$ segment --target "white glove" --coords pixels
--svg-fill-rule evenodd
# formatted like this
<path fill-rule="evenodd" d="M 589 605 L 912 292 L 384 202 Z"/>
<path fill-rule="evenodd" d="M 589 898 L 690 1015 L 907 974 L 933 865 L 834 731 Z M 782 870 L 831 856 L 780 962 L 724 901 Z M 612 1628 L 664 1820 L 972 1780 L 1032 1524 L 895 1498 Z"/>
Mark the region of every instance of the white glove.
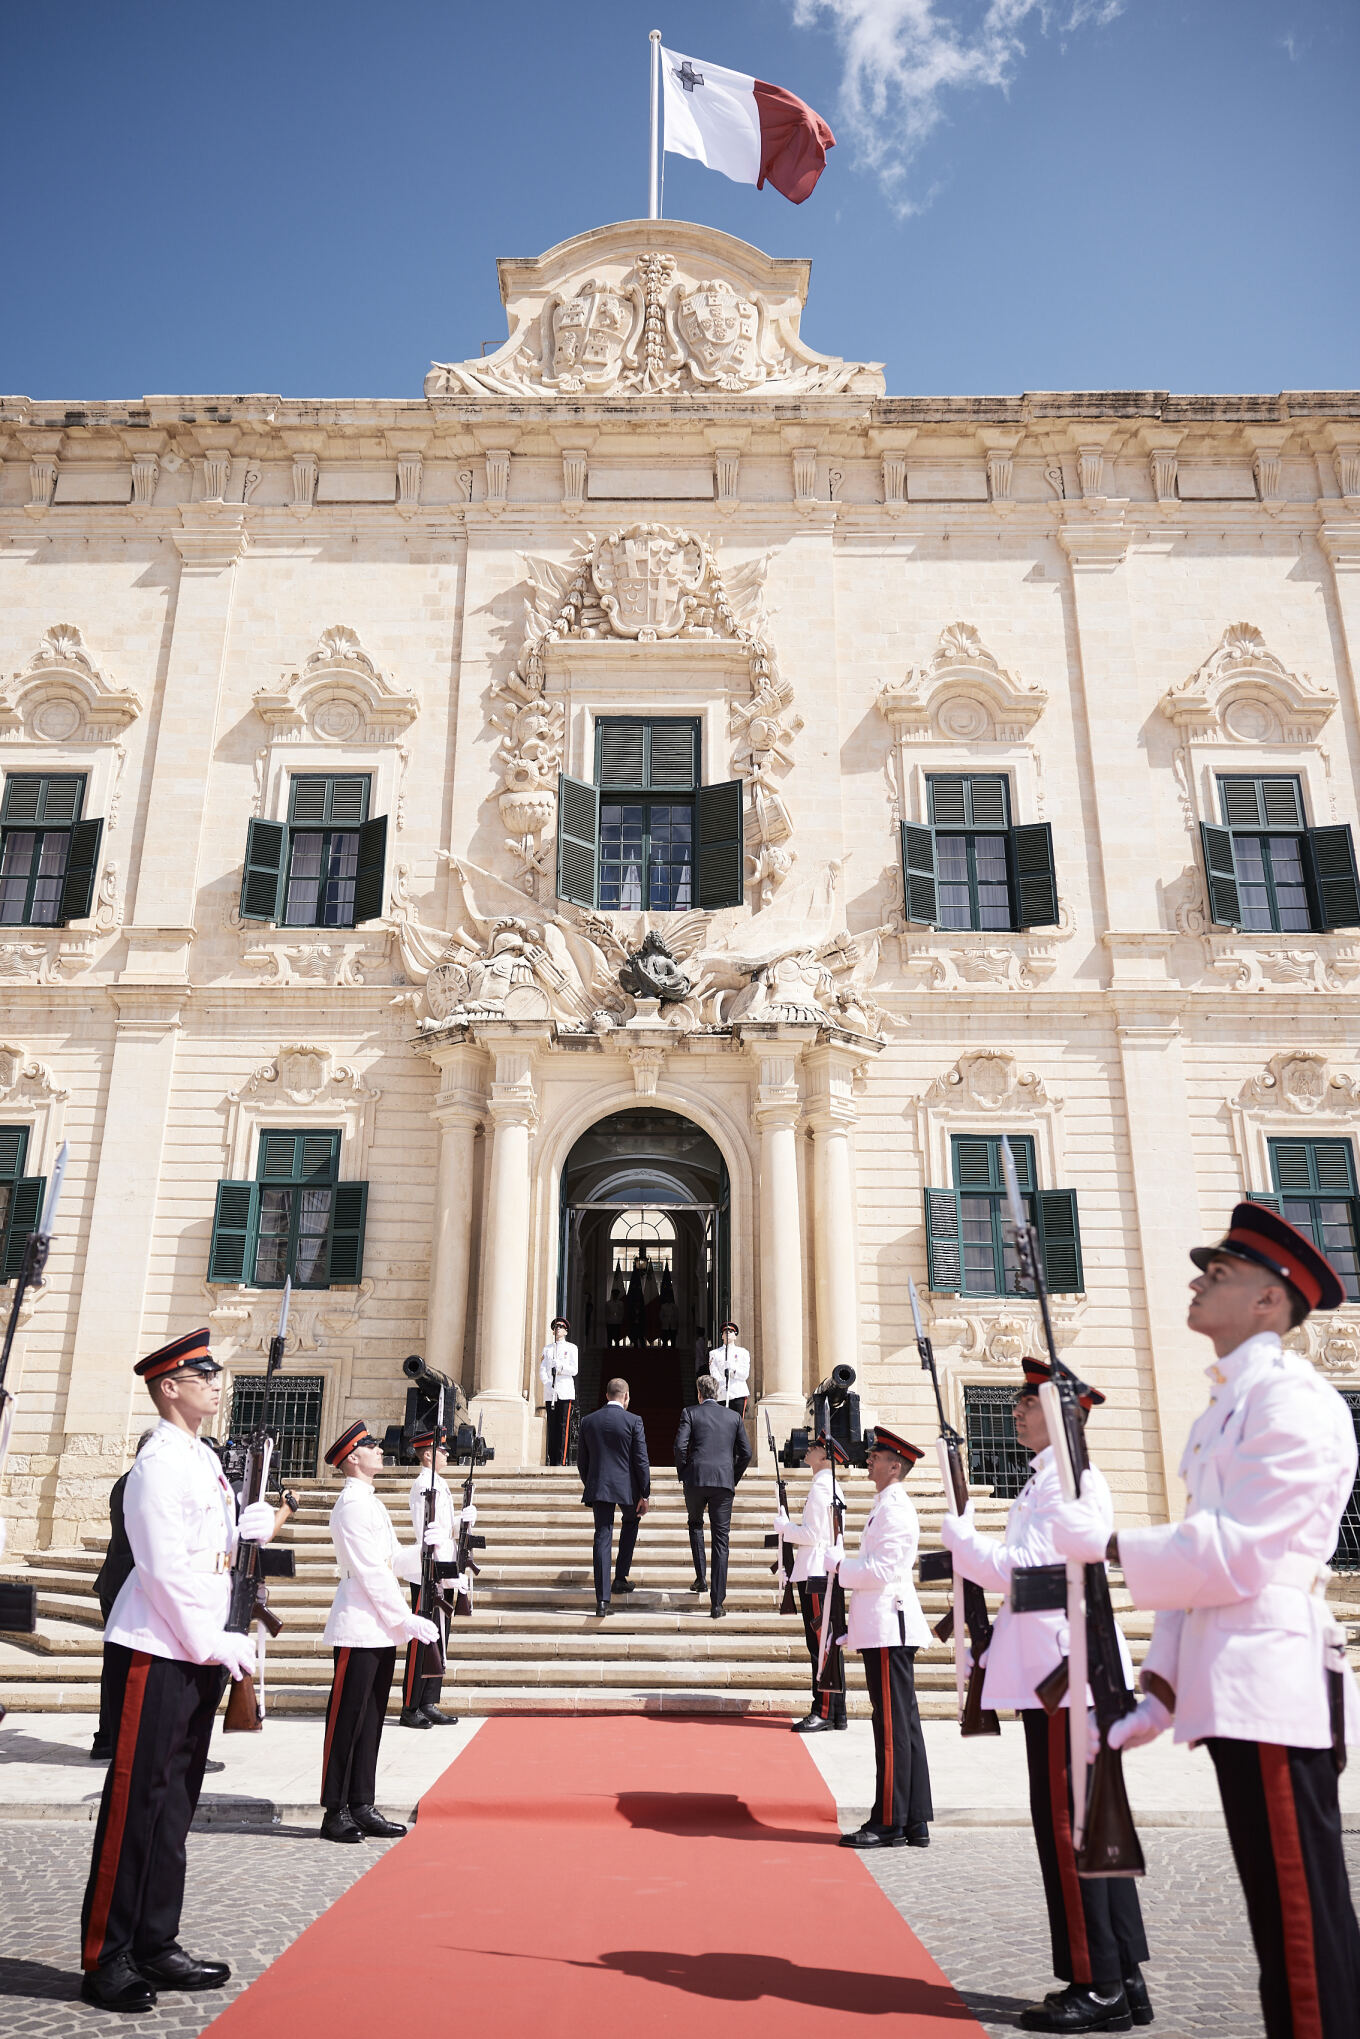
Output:
<path fill-rule="evenodd" d="M 844 1563 L 846 1552 L 843 1540 L 838 1539 L 828 1550 L 827 1555 L 828 1573 L 835 1572 Z"/>
<path fill-rule="evenodd" d="M 952 1552 L 970 1540 L 975 1528 L 972 1499 L 958 1516 L 946 1511 L 942 1519 L 941 1538 L 946 1548 Z"/>
<path fill-rule="evenodd" d="M 474 1527 L 477 1519 L 477 1509 L 475 1503 L 471 1503 L 459 1512 L 459 1522 L 466 1525 L 470 1529 Z"/>
<path fill-rule="evenodd" d="M 1136 1748 L 1151 1742 L 1172 1725 L 1173 1717 L 1161 1700 L 1152 1695 L 1146 1695 L 1138 1704 L 1134 1710 L 1125 1715 L 1110 1728 L 1108 1736 L 1109 1747 L 1116 1749 Z"/>
<path fill-rule="evenodd" d="M 417 1614 L 413 1614 L 404 1619 L 404 1634 L 407 1641 L 413 1641 L 424 1644 L 433 1644 L 439 1639 L 439 1630 L 435 1623 Z"/>
<path fill-rule="evenodd" d="M 264 1499 L 250 1504 L 242 1510 L 238 1524 L 238 1536 L 240 1540 L 263 1544 L 269 1542 L 274 1532 L 275 1510 Z"/>
<path fill-rule="evenodd" d="M 774 1519 L 774 1530 L 776 1534 L 781 1534 L 792 1526 L 791 1519 L 783 1509 L 778 1509 Z"/>
<path fill-rule="evenodd" d="M 1077 1563 L 1096 1563 L 1105 1559 L 1110 1533 L 1102 1513 L 1088 1496 L 1089 1472 L 1082 1475 L 1081 1498 L 1063 1503 L 1050 1517 L 1052 1542 L 1062 1557 Z"/>
<path fill-rule="evenodd" d="M 423 1530 L 423 1544 L 427 1547 L 434 1547 L 445 1541 L 445 1533 L 438 1523 L 432 1523 Z"/>
<path fill-rule="evenodd" d="M 208 1657 L 207 1662 L 220 1664 L 229 1671 L 234 1682 L 247 1675 L 253 1676 L 257 1668 L 257 1654 L 253 1638 L 223 1631 L 217 1637 Z"/>
<path fill-rule="evenodd" d="M 1085 1761 L 1088 1768 L 1094 1764 L 1101 1747 L 1101 1738 L 1099 1726 L 1094 1707 L 1089 1707 L 1085 1709 L 1086 1749 Z M 1072 1733 L 1076 1733 L 1076 1722 L 1070 1722 Z"/>

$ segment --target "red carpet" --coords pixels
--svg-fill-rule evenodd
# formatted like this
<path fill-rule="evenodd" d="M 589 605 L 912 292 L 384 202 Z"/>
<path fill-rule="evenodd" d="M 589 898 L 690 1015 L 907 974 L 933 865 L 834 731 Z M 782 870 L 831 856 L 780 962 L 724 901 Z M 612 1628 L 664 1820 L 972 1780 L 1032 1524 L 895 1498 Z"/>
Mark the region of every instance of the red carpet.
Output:
<path fill-rule="evenodd" d="M 724 2039 L 902 2031 L 917 2039 L 970 2039 L 981 2030 L 856 1855 L 835 1846 L 835 1806 L 806 1749 L 783 1723 L 627 1715 L 493 1718 L 421 1803 L 419 1822 L 212 2025 L 213 2039 L 369 2039 L 375 2031 L 506 2039 L 656 2039 L 659 2034 Z M 909 1856 L 928 1878 L 929 1856 Z"/>

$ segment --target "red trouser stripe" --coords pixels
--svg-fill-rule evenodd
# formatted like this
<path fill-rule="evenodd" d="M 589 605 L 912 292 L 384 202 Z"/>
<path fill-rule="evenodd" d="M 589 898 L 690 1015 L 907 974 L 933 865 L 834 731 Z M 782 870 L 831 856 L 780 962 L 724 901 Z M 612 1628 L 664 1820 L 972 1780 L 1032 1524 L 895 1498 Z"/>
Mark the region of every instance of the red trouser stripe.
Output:
<path fill-rule="evenodd" d="M 413 1639 L 408 1645 L 403 1692 L 403 1704 L 409 1712 L 416 1704 L 417 1679 L 416 1674 L 417 1661 L 421 1645 Z"/>
<path fill-rule="evenodd" d="M 1061 1707 L 1048 1718 L 1048 1740 L 1050 1809 L 1066 1919 L 1073 1981 L 1080 1984 L 1089 1984 L 1093 1981 L 1080 1883 L 1075 1860 L 1069 1806 L 1067 1710 Z"/>
<path fill-rule="evenodd" d="M 334 1728 L 338 1714 L 342 1690 L 348 1666 L 350 1652 L 348 1647 L 341 1647 L 334 1674 L 327 1719 L 323 1753 L 323 1768 L 322 1789 L 325 1790 L 325 1781 L 329 1766 Z"/>
<path fill-rule="evenodd" d="M 113 1766 L 113 1782 L 98 1874 L 82 1958 L 85 1970 L 96 1968 L 105 1935 L 119 1864 L 131 1792 L 133 1767 L 151 1657 L 148 1653 L 133 1652 L 124 1694 Z"/>
<path fill-rule="evenodd" d="M 892 1706 L 888 1649 L 880 1649 L 880 1665 L 883 1743 L 883 1793 L 881 1811 L 883 1825 L 888 1828 L 893 1824 L 892 1811 L 894 1792 Z"/>
<path fill-rule="evenodd" d="M 1317 1974 L 1311 1900 L 1305 1870 L 1287 1748 L 1280 1745 L 1259 1744 L 1260 1759 L 1266 1807 L 1280 1901 L 1285 1961 L 1295 2039 L 1324 2039 Z"/>

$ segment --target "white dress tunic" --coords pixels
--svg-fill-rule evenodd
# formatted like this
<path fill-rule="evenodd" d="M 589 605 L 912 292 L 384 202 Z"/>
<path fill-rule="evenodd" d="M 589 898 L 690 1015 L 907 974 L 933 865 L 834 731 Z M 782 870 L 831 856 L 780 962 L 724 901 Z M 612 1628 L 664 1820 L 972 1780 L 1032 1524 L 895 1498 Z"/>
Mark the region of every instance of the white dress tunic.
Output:
<path fill-rule="evenodd" d="M 804 1582 L 811 1578 L 823 1578 L 827 1575 L 828 1552 L 836 1540 L 833 1519 L 833 1488 L 831 1470 L 825 1466 L 813 1476 L 799 1521 L 783 1531 L 784 1540 L 796 1546 L 792 1577 L 794 1582 Z M 844 1510 L 845 1492 L 838 1479 L 837 1490 Z"/>
<path fill-rule="evenodd" d="M 546 1407 L 558 1401 L 572 1401 L 575 1397 L 575 1379 L 578 1369 L 578 1350 L 575 1344 L 565 1339 L 544 1344 L 540 1361 L 540 1375 Z"/>
<path fill-rule="evenodd" d="M 1325 1669 L 1344 1667 L 1344 1655 L 1334 1650 L 1338 1632 L 1323 1597 L 1330 1554 L 1356 1477 L 1357 1451 L 1352 1418 L 1340 1395 L 1272 1332 L 1252 1337 L 1206 1370 L 1212 1385 L 1210 1404 L 1192 1428 L 1180 1469 L 1189 1491 L 1189 1510 L 1182 1523 L 1120 1531 L 1119 1546 L 1125 1581 L 1136 1606 L 1160 1610 L 1143 1670 L 1158 1673 L 1176 1691 L 1175 1739 L 1191 1743 L 1213 1736 L 1303 1748 L 1325 1748 L 1331 1741 Z M 1353 1673 L 1344 1670 L 1347 1740 L 1360 1742 L 1360 1700 Z"/>
<path fill-rule="evenodd" d="M 707 1370 L 717 1385 L 717 1399 L 724 1404 L 743 1399 L 749 1395 L 751 1357 L 748 1350 L 738 1345 L 729 1346 L 723 1345 L 709 1351 Z"/>
<path fill-rule="evenodd" d="M 236 1501 L 216 1453 L 204 1443 L 162 1419 L 134 1461 L 124 1491 L 124 1521 L 135 1564 L 112 1609 L 105 1632 L 106 1640 L 134 1651 L 200 1664 L 208 1662 L 226 1621 L 230 1599 L 229 1564 L 236 1537 Z"/>
<path fill-rule="evenodd" d="M 380 1649 L 405 1642 L 412 1611 L 397 1583 L 399 1578 L 413 1584 L 420 1579 L 420 1550 L 400 1547 L 385 1505 L 368 1481 L 347 1479 L 332 1509 L 329 1526 L 340 1570 L 340 1580 L 322 1640 L 327 1646 Z"/>
<path fill-rule="evenodd" d="M 857 1555 L 844 1559 L 839 1574 L 842 1585 L 851 1592 L 845 1641 L 853 1650 L 929 1645 L 932 1639 L 917 1597 L 913 1576 L 919 1537 L 918 1517 L 903 1483 L 898 1480 L 878 1494 L 867 1516 Z"/>
<path fill-rule="evenodd" d="M 432 1474 L 431 1469 L 422 1467 L 410 1490 L 409 1507 L 418 1550 L 422 1549 L 426 1524 L 426 1499 L 433 1476 L 436 1492 L 434 1523 L 443 1532 L 439 1542 L 434 1548 L 437 1561 L 451 1563 L 456 1556 L 457 1514 L 449 1487 L 444 1479 Z"/>

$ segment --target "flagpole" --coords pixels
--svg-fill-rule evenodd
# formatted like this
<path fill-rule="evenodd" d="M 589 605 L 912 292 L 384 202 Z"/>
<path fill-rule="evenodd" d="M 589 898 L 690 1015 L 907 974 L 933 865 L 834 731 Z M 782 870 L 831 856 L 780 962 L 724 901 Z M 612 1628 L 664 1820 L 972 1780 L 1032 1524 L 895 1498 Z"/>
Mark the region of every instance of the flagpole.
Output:
<path fill-rule="evenodd" d="M 649 200 L 648 219 L 660 219 L 660 198 L 659 175 L 660 147 L 661 34 L 658 29 L 650 32 L 650 117 L 649 180 Z"/>

